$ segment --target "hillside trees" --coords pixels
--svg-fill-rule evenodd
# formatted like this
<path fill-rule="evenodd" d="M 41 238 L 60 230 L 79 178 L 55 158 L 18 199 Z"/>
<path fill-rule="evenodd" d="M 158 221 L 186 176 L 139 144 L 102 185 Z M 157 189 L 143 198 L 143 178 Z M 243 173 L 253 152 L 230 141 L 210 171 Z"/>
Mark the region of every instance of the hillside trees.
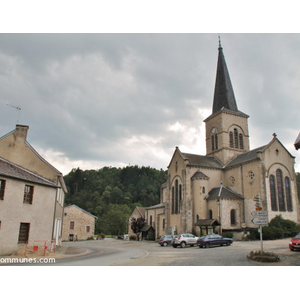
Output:
<path fill-rule="evenodd" d="M 160 187 L 166 180 L 167 172 L 148 167 L 128 166 L 123 168 L 107 167 L 97 170 L 88 170 L 74 169 L 68 174 L 64 178 L 68 191 L 65 201 L 65 205 L 75 204 L 99 218 L 96 223 L 96 233 L 104 232 L 106 234 L 111 234 L 116 235 L 125 233 L 127 231 L 126 224 L 131 213 L 136 206 L 148 207 L 159 203 L 160 199 Z"/>

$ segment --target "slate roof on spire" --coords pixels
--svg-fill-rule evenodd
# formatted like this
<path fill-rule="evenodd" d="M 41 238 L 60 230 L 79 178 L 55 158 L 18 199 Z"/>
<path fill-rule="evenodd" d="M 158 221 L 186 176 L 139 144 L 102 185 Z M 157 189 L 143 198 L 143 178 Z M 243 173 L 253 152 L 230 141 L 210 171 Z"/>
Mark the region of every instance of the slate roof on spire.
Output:
<path fill-rule="evenodd" d="M 213 110 L 213 114 L 222 109 L 229 109 L 227 110 L 238 112 L 238 110 L 233 89 L 231 82 L 222 47 L 219 40 L 219 46 L 218 51 L 219 51 L 217 67 L 217 71 L 216 78 L 214 95 Z"/>

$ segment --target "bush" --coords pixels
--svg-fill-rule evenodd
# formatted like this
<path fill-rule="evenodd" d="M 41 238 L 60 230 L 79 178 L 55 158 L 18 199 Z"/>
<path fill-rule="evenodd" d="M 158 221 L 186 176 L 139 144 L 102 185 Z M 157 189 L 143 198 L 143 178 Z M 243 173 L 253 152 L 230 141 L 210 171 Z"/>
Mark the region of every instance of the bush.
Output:
<path fill-rule="evenodd" d="M 103 233 L 100 233 L 97 237 L 97 240 L 103 239 L 107 236 Z"/>
<path fill-rule="evenodd" d="M 263 240 L 271 240 L 280 239 L 282 236 L 282 230 L 280 228 L 269 226 L 265 226 L 262 228 L 263 236 Z"/>
<path fill-rule="evenodd" d="M 129 238 L 129 240 L 136 240 L 137 239 L 136 235 L 130 235 Z"/>
<path fill-rule="evenodd" d="M 251 230 L 249 235 L 246 236 L 242 239 L 247 241 L 252 240 L 256 240 L 260 239 L 260 235 L 257 229 L 253 230 Z"/>
<path fill-rule="evenodd" d="M 278 215 L 269 222 L 268 226 L 264 226 L 263 229 L 263 239 L 278 239 L 286 237 L 290 237 L 292 236 L 296 233 L 300 231 L 300 225 L 291 220 L 285 219 L 283 219 L 282 215 Z"/>
<path fill-rule="evenodd" d="M 247 256 L 248 259 L 261 262 L 278 262 L 280 259 L 279 255 L 272 252 L 264 252 L 264 250 L 261 254 L 261 251 L 251 251 Z"/>
<path fill-rule="evenodd" d="M 223 237 L 229 238 L 233 238 L 233 233 L 231 232 L 224 232 L 222 233 Z"/>
<path fill-rule="evenodd" d="M 282 215 L 278 215 L 270 221 L 268 225 L 262 227 L 263 240 L 272 240 L 279 239 L 287 237 L 291 237 L 300 232 L 300 225 L 299 225 L 293 221 L 285 219 L 283 219 Z M 260 239 L 260 234 L 257 229 L 255 230 L 251 230 L 250 234 L 246 237 L 245 236 L 244 240 L 255 240 Z"/>

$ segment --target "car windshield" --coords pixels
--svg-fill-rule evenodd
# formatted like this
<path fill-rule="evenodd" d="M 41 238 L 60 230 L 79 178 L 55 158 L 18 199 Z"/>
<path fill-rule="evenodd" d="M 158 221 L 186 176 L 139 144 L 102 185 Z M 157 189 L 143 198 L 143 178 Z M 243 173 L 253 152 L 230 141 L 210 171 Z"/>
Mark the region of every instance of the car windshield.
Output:
<path fill-rule="evenodd" d="M 300 234 L 298 234 L 293 238 L 300 239 Z"/>

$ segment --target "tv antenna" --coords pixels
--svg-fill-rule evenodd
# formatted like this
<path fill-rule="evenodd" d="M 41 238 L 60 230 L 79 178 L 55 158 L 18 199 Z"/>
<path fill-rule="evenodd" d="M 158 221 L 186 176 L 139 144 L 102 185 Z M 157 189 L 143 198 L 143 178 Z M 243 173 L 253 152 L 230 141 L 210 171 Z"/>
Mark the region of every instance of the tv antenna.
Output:
<path fill-rule="evenodd" d="M 18 110 L 18 115 L 17 124 L 19 124 L 19 120 L 21 108 L 17 106 L 12 106 L 14 105 L 7 104 L 7 105 L 12 107 Z"/>

